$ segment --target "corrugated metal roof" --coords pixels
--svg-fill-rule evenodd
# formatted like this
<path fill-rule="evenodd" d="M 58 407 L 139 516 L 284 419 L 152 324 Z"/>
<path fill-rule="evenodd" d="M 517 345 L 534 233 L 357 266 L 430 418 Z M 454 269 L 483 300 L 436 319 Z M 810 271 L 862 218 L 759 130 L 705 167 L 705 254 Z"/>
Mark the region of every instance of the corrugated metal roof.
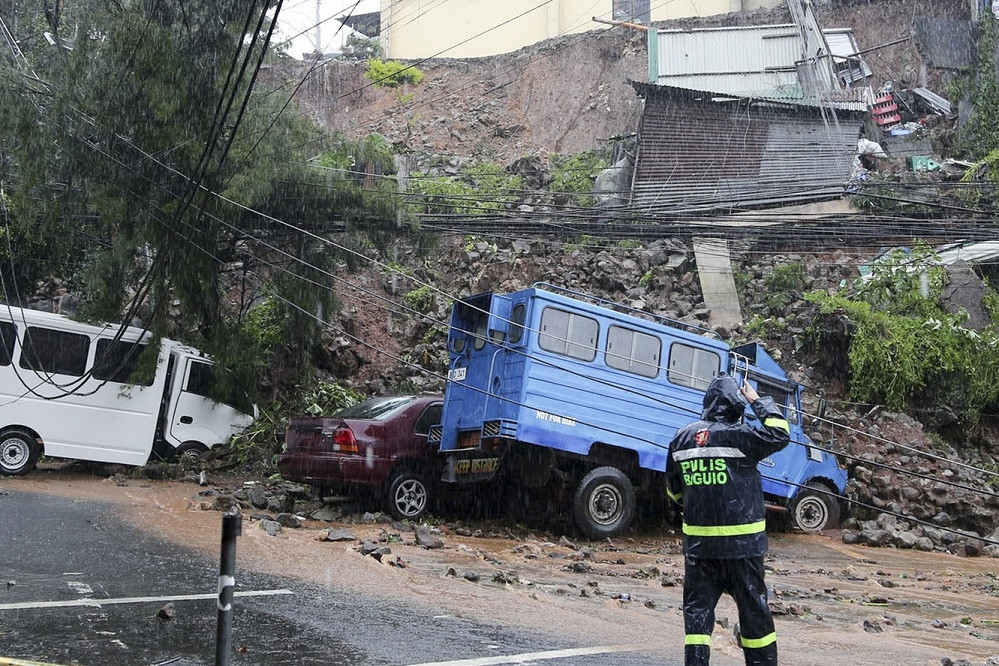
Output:
<path fill-rule="evenodd" d="M 759 26 L 659 31 L 657 43 L 657 72 L 656 82 L 660 85 L 730 94 L 734 96 L 784 100 L 801 100 L 814 95 L 816 91 L 809 88 L 807 78 L 798 74 L 803 55 L 802 39 L 795 25 L 770 25 Z M 850 28 L 822 30 L 838 67 L 846 68 L 849 58 L 857 65 L 845 78 L 851 84 L 871 75 L 871 70 L 856 54 L 858 50 Z M 872 95 L 861 92 L 864 104 Z"/>
<path fill-rule="evenodd" d="M 862 120 L 861 114 L 787 104 L 766 103 L 747 99 L 719 101 L 711 93 L 648 85 L 636 85 L 647 97 L 638 134 L 639 145 L 632 192 L 632 205 L 646 216 L 676 217 L 691 213 L 731 211 L 820 200 L 841 196 L 850 177 Z"/>

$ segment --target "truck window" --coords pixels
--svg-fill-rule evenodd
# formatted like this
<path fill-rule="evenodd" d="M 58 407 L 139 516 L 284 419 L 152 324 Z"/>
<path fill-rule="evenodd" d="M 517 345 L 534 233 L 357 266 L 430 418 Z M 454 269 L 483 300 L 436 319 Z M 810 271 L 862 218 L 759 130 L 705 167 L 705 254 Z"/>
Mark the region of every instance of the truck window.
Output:
<path fill-rule="evenodd" d="M 485 347 L 486 341 L 486 336 L 488 324 L 488 319 L 484 317 L 477 320 L 473 334 L 473 346 L 476 351 L 480 351 Z"/>
<path fill-rule="evenodd" d="M 154 381 L 152 376 L 138 382 L 130 380 L 136 369 L 139 357 L 148 345 L 104 339 L 98 339 L 96 348 L 93 375 L 94 379 L 148 386 Z"/>
<path fill-rule="evenodd" d="M 12 323 L 6 322 L 0 322 L 0 366 L 8 366 L 12 364 L 13 351 L 16 338 L 16 328 Z"/>
<path fill-rule="evenodd" d="M 656 377 L 658 373 L 661 350 L 661 342 L 659 338 L 638 331 L 614 325 L 609 327 L 605 355 L 605 361 L 610 367 L 648 377 Z"/>
<path fill-rule="evenodd" d="M 526 317 L 526 304 L 520 303 L 513 307 L 511 315 L 510 338 L 510 343 L 513 344 L 519 343 L 523 336 L 524 328 L 524 324 Z"/>
<path fill-rule="evenodd" d="M 705 390 L 719 370 L 720 366 L 720 357 L 715 352 L 680 343 L 674 343 L 670 349 L 670 356 L 668 364 L 668 378 L 671 383 L 701 390 Z"/>
<path fill-rule="evenodd" d="M 66 332 L 33 326 L 29 326 L 26 331 L 19 365 L 23 368 L 45 373 L 82 376 L 86 370 L 90 338 L 86 335 Z"/>
<path fill-rule="evenodd" d="M 792 424 L 798 423 L 798 415 L 795 405 L 794 395 L 785 389 L 759 380 L 757 389 L 760 395 L 766 395 L 772 397 L 775 403 L 784 415 L 785 419 Z"/>
<path fill-rule="evenodd" d="M 212 365 L 204 362 L 192 360 L 190 364 L 190 370 L 185 391 L 210 398 L 210 392 L 214 382 L 214 377 Z"/>
<path fill-rule="evenodd" d="M 586 361 L 593 361 L 596 355 L 596 344 L 599 327 L 596 320 L 553 307 L 546 307 L 542 313 L 539 340 L 540 347 L 547 351 Z"/>

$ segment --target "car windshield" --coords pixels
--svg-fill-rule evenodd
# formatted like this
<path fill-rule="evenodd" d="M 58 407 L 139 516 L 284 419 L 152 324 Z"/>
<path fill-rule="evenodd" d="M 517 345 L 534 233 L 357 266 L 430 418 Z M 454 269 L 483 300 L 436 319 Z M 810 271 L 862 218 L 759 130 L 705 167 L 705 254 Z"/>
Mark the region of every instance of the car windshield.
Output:
<path fill-rule="evenodd" d="M 414 400 L 414 396 L 398 396 L 396 397 L 383 397 L 371 398 L 337 412 L 333 416 L 341 418 L 376 420 L 386 419 L 397 410 Z"/>

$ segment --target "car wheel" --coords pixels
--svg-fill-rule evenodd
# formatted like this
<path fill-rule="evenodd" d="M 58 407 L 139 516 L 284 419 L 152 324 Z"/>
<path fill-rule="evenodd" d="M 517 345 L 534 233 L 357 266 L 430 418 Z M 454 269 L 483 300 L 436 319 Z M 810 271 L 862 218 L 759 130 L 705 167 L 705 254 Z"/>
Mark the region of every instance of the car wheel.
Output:
<path fill-rule="evenodd" d="M 4 433 L 0 438 L 0 473 L 11 476 L 24 475 L 34 468 L 40 455 L 40 447 L 36 438 L 22 431 L 15 430 Z"/>
<path fill-rule="evenodd" d="M 594 469 L 584 476 L 576 491 L 573 502 L 573 513 L 576 524 L 585 536 L 594 539 L 602 539 L 618 535 L 630 526 L 634 517 L 636 504 L 634 487 L 628 477 L 621 471 L 616 468 L 607 466 Z"/>
<path fill-rule="evenodd" d="M 411 470 L 402 470 L 394 473 L 387 487 L 386 500 L 389 513 L 397 520 L 417 520 L 426 512 L 430 497 L 429 489 L 423 475 Z"/>
<path fill-rule="evenodd" d="M 793 526 L 805 532 L 818 532 L 825 529 L 833 529 L 839 525 L 839 506 L 836 496 L 830 491 L 820 484 L 810 483 L 801 489 L 792 501 L 789 508 Z"/>

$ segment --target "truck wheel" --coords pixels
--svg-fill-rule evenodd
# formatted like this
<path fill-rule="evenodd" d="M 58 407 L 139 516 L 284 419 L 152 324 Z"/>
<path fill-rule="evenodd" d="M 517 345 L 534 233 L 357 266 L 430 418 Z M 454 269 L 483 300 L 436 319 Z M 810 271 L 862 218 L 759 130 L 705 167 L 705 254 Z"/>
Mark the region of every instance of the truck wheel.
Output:
<path fill-rule="evenodd" d="M 428 486 L 422 475 L 411 470 L 404 470 L 394 473 L 387 487 L 386 498 L 386 504 L 389 512 L 396 520 L 417 520 L 426 512 L 430 498 L 430 494 Z"/>
<path fill-rule="evenodd" d="M 584 535 L 592 539 L 602 539 L 618 535 L 630 526 L 634 516 L 636 503 L 633 485 L 626 475 L 616 468 L 607 466 L 594 469 L 584 476 L 575 493 L 573 503 L 573 513 L 576 524 Z"/>
<path fill-rule="evenodd" d="M 4 433 L 0 438 L 0 474 L 14 476 L 26 474 L 34 468 L 40 455 L 40 447 L 36 438 L 22 431 L 15 430 Z"/>
<path fill-rule="evenodd" d="M 804 532 L 818 532 L 825 529 L 833 529 L 839 525 L 839 504 L 834 494 L 819 483 L 808 483 L 794 498 L 789 507 L 793 525 Z"/>

